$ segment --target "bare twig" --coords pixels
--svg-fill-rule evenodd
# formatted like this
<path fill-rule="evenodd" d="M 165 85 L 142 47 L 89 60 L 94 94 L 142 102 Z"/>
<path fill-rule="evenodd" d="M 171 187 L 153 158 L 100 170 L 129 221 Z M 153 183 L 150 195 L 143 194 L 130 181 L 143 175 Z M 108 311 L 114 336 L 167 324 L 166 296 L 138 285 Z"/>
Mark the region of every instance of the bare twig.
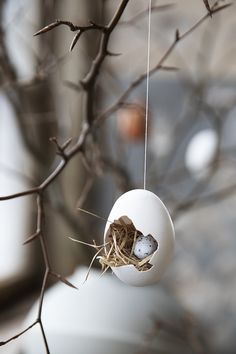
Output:
<path fill-rule="evenodd" d="M 89 25 L 85 26 L 81 26 L 75 25 L 72 22 L 58 19 L 54 22 L 46 26 L 40 30 L 35 33 L 34 36 L 37 36 L 45 33 L 50 31 L 55 28 L 62 25 L 68 26 L 71 31 L 73 32 L 77 32 L 73 39 L 71 44 L 70 47 L 70 51 L 72 51 L 74 47 L 83 33 L 93 30 L 105 31 L 106 29 L 105 27 L 94 23 L 95 22 L 90 21 Z"/>
<path fill-rule="evenodd" d="M 8 200 L 29 195 L 37 195 L 37 228 L 36 233 L 29 237 L 24 243 L 28 243 L 38 238 L 40 241 L 41 249 L 43 256 L 45 267 L 45 272 L 40 295 L 37 319 L 29 327 L 8 339 L 0 342 L 1 346 L 6 344 L 22 335 L 27 331 L 31 329 L 34 325 L 39 324 L 44 342 L 46 353 L 49 354 L 50 352 L 42 321 L 42 311 L 43 303 L 47 282 L 50 275 L 55 277 L 69 286 L 74 287 L 71 283 L 60 275 L 54 272 L 51 267 L 43 229 L 44 210 L 44 191 L 51 185 L 64 169 L 67 164 L 74 156 L 83 151 L 84 146 L 87 136 L 91 133 L 92 129 L 93 115 L 91 110 L 93 106 L 93 99 L 94 87 L 102 64 L 107 54 L 107 48 L 110 36 L 122 15 L 129 0 L 122 0 L 108 26 L 106 27 L 99 26 L 92 23 L 88 26 L 81 29 L 66 21 L 58 22 L 54 23 L 35 34 L 37 35 L 46 32 L 62 24 L 69 26 L 72 31 L 75 30 L 84 31 L 94 29 L 98 29 L 102 31 L 103 35 L 101 39 L 100 46 L 98 53 L 88 73 L 82 82 L 87 95 L 87 108 L 85 120 L 81 133 L 76 143 L 67 151 L 67 149 L 71 141 L 70 139 L 62 145 L 59 144 L 56 138 L 51 139 L 56 144 L 57 150 L 62 159 L 58 165 L 39 186 L 20 192 L 0 197 L 0 201 Z"/>
<path fill-rule="evenodd" d="M 119 5 L 116 12 L 108 25 L 105 30 L 102 34 L 99 48 L 98 53 L 92 63 L 91 67 L 85 78 L 80 82 L 87 93 L 86 104 L 86 111 L 87 121 L 90 126 L 94 120 L 94 105 L 92 104 L 94 97 L 95 85 L 102 65 L 106 57 L 109 53 L 108 46 L 110 37 L 114 29 L 118 23 L 129 1 L 130 0 L 122 0 Z"/>
<path fill-rule="evenodd" d="M 81 133 L 77 143 L 68 151 L 68 153 L 64 152 L 65 156 L 58 165 L 52 173 L 37 187 L 26 190 L 25 191 L 9 195 L 0 197 L 0 201 L 12 199 L 24 196 L 36 194 L 43 192 L 57 177 L 63 170 L 70 159 L 74 157 L 77 153 L 81 152 L 87 136 L 90 130 L 86 124 L 84 128 Z"/>
<path fill-rule="evenodd" d="M 56 137 L 51 137 L 50 140 L 52 142 L 56 145 L 57 150 L 56 154 L 62 157 L 63 160 L 67 160 L 67 156 L 65 152 L 65 151 L 70 144 L 71 144 L 72 138 L 70 138 L 64 143 L 62 145 L 60 144 L 59 143 Z"/>
<path fill-rule="evenodd" d="M 211 17 L 212 15 L 212 11 L 210 6 L 208 0 L 203 0 L 203 2 L 206 8 L 210 15 Z"/>
<path fill-rule="evenodd" d="M 212 15 L 229 7 L 232 4 L 230 3 L 217 7 L 216 8 L 214 4 L 210 16 L 209 12 L 205 15 L 186 31 L 182 34 L 180 34 L 178 29 L 176 30 L 174 40 L 172 43 L 158 62 L 150 71 L 149 74 L 151 76 L 157 72 L 163 70 L 163 66 L 165 62 L 169 57 L 175 48 L 177 44 L 193 32 L 204 22 Z M 138 78 L 134 81 L 129 86 L 114 103 L 103 112 L 99 114 L 96 118 L 97 123 L 101 123 L 109 116 L 116 111 L 122 106 L 133 91 L 135 89 L 146 79 L 148 73 L 144 73 Z"/>
<path fill-rule="evenodd" d="M 19 337 L 38 323 L 40 326 L 45 346 L 46 352 L 48 354 L 50 354 L 47 339 L 45 335 L 44 329 L 42 321 L 42 309 L 45 291 L 48 278 L 50 271 L 50 264 L 47 247 L 46 244 L 43 231 L 43 195 L 39 193 L 38 192 L 37 199 L 37 231 L 34 237 L 34 238 L 39 237 L 43 256 L 45 265 L 45 270 L 44 277 L 42 285 L 41 292 L 39 300 L 38 312 L 37 319 L 29 326 L 24 330 L 15 335 L 9 339 L 5 341 L 0 343 L 0 345 L 3 345 Z"/>
<path fill-rule="evenodd" d="M 0 346 L 6 345 L 8 343 L 18 338 L 32 328 L 39 322 L 37 321 L 34 322 L 23 330 L 10 338 L 8 340 L 2 341 L 0 342 Z"/>

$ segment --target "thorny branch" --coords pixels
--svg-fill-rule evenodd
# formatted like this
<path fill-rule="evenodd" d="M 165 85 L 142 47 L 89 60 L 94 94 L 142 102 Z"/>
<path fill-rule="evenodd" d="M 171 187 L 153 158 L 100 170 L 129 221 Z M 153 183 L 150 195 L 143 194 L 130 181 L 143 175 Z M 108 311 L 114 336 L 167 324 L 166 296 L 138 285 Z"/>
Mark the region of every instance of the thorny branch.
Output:
<path fill-rule="evenodd" d="M 180 34 L 178 28 L 176 31 L 173 43 L 169 47 L 161 58 L 155 66 L 150 70 L 149 75 L 151 76 L 157 72 L 161 70 L 166 70 L 164 64 L 171 54 L 175 48 L 177 44 L 189 35 L 194 31 L 204 22 L 211 16 L 208 12 L 190 28 L 182 34 Z M 146 79 L 147 73 L 144 73 L 138 78 L 130 84 L 128 88 L 122 93 L 115 103 L 114 103 L 103 112 L 98 115 L 96 119 L 97 122 L 100 123 L 109 116 L 116 111 L 125 104 L 125 102 L 130 95 L 133 91 L 135 89 Z M 232 5 L 230 3 L 226 4 L 218 7 L 216 7 L 217 1 L 213 6 L 211 10 L 211 14 L 216 13 Z"/>
<path fill-rule="evenodd" d="M 70 49 L 72 50 L 82 34 L 88 31 L 97 30 L 101 32 L 100 45 L 96 56 L 87 74 L 80 82 L 86 96 L 86 110 L 82 129 L 77 141 L 72 145 L 70 139 L 61 145 L 55 137 L 51 139 L 57 149 L 56 153 L 61 157 L 61 160 L 55 169 L 36 187 L 12 194 L 0 197 L 0 201 L 8 200 L 30 195 L 35 195 L 37 199 L 37 227 L 35 233 L 26 239 L 24 245 L 39 239 L 45 267 L 45 269 L 43 281 L 40 294 L 37 318 L 32 324 L 22 331 L 8 339 L 0 342 L 0 347 L 17 338 L 33 327 L 38 324 L 40 327 L 45 346 L 46 353 L 50 353 L 42 321 L 42 314 L 44 295 L 49 276 L 53 276 L 64 283 L 72 287 L 75 287 L 60 275 L 54 272 L 50 263 L 45 234 L 44 233 L 44 212 L 45 192 L 49 186 L 53 183 L 62 172 L 73 157 L 79 154 L 84 155 L 85 144 L 88 136 L 93 137 L 94 127 L 101 123 L 121 106 L 125 103 L 131 92 L 146 79 L 146 72 L 132 83 L 113 105 L 109 107 L 102 113 L 96 115 L 94 111 L 94 98 L 96 82 L 99 76 L 100 70 L 106 57 L 111 55 L 108 48 L 110 37 L 113 31 L 116 27 L 129 1 L 130 0 L 122 0 L 109 24 L 105 26 L 102 26 L 91 22 L 86 26 L 78 26 L 68 21 L 58 20 L 38 31 L 35 35 L 39 35 L 54 29 L 59 26 L 64 25 L 68 27 L 71 31 L 76 33 L 72 41 Z M 150 76 L 160 70 L 168 68 L 163 65 L 178 43 L 190 34 L 204 22 L 208 18 L 217 12 L 227 8 L 230 4 L 218 6 L 217 3 L 209 9 L 207 14 L 200 19 L 197 23 L 181 35 L 177 29 L 173 42 L 155 66 L 150 71 Z M 231 186 L 229 190 L 219 191 L 220 196 L 225 195 L 236 186 Z M 191 200 L 178 208 L 182 210 L 193 203 Z M 108 167 L 112 163 L 107 159 L 103 159 L 102 163 Z M 91 180 L 85 186 L 86 193 L 91 187 Z M 121 172 L 118 167 L 117 174 Z M 209 195 L 206 199 L 213 198 Z M 217 196 L 216 192 L 213 196 Z M 209 3 L 205 2 L 206 6 Z M 112 166 L 113 171 L 115 166 Z"/>
<path fill-rule="evenodd" d="M 105 31 L 105 27 L 94 23 L 95 22 L 90 21 L 90 24 L 86 26 L 81 26 L 75 25 L 69 21 L 57 20 L 56 21 L 50 24 L 40 30 L 34 34 L 34 36 L 38 36 L 39 35 L 47 32 L 59 26 L 64 25 L 69 27 L 72 32 L 76 32 L 76 34 L 73 39 L 70 46 L 70 50 L 71 52 L 78 41 L 81 35 L 85 32 L 87 32 L 93 30 Z"/>
<path fill-rule="evenodd" d="M 68 285 L 74 287 L 74 286 L 51 269 L 47 248 L 43 231 L 43 193 L 47 188 L 57 177 L 64 169 L 68 162 L 77 154 L 82 152 L 84 147 L 85 142 L 88 135 L 92 131 L 93 113 L 91 110 L 93 102 L 94 87 L 102 64 L 105 58 L 109 53 L 107 48 L 110 36 L 122 15 L 129 0 L 122 0 L 109 24 L 103 32 L 98 53 L 87 75 L 83 81 L 83 87 L 87 94 L 87 105 L 86 116 L 83 127 L 77 142 L 74 145 L 68 152 L 66 150 L 70 142 L 70 140 L 61 146 L 58 142 L 56 138 L 52 138 L 52 142 L 56 143 L 57 151 L 62 159 L 58 166 L 54 170 L 39 186 L 17 193 L 3 197 L 0 197 L 0 201 L 7 200 L 29 195 L 37 195 L 37 229 L 35 233 L 27 239 L 25 243 L 31 242 L 39 238 L 45 265 L 45 272 L 39 300 L 38 316 L 35 322 L 24 330 L 5 341 L 0 342 L 0 346 L 4 345 L 17 338 L 37 324 L 39 324 L 44 342 L 46 353 L 50 353 L 43 325 L 41 317 L 44 297 L 47 281 L 50 274 Z M 81 28 L 77 28 L 79 31 L 73 41 L 72 44 L 78 40 L 78 33 L 81 33 Z M 66 24 L 73 30 L 75 28 L 67 22 Z M 94 28 L 95 24 L 90 24 L 89 29 Z M 57 22 L 53 27 L 53 28 L 61 24 Z"/>
<path fill-rule="evenodd" d="M 211 17 L 212 15 L 212 10 L 209 4 L 208 0 L 203 0 L 203 2 L 210 15 Z"/>

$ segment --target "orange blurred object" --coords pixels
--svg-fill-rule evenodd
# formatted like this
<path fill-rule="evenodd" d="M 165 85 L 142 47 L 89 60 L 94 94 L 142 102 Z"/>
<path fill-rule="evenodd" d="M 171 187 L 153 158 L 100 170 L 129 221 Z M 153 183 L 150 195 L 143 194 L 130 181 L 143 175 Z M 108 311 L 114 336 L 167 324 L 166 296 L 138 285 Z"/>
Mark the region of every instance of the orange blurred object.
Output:
<path fill-rule="evenodd" d="M 131 141 L 138 141 L 144 139 L 145 131 L 145 110 L 143 106 L 136 104 L 132 105 L 130 105 L 119 110 L 117 114 L 117 127 L 119 134 L 123 139 Z"/>

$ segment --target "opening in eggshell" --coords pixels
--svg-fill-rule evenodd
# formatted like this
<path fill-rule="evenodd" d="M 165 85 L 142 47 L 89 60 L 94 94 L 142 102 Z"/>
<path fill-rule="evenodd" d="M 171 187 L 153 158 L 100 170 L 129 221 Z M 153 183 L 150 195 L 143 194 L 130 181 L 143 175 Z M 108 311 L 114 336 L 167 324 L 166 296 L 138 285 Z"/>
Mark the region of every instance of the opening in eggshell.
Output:
<path fill-rule="evenodd" d="M 151 235 L 145 235 L 139 230 L 137 230 L 131 219 L 130 220 L 127 216 L 123 216 L 111 223 L 111 224 L 106 234 L 106 244 L 105 251 L 104 255 L 99 257 L 100 262 L 104 268 L 109 267 L 120 267 L 126 265 L 132 265 L 138 270 L 142 272 L 150 270 L 153 266 L 150 262 L 151 259 L 158 248 L 158 244 L 155 238 Z"/>

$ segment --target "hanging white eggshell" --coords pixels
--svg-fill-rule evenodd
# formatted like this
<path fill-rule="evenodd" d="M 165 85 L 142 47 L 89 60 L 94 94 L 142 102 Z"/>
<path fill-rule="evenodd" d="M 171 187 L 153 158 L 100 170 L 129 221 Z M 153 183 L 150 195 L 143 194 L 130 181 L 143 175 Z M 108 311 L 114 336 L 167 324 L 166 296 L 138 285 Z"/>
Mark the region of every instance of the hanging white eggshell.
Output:
<path fill-rule="evenodd" d="M 127 265 L 116 267 L 112 267 L 113 271 L 119 279 L 128 284 L 136 286 L 141 286 L 150 285 L 156 283 L 160 278 L 168 264 L 174 249 L 174 228 L 169 214 L 163 202 L 152 192 L 142 189 L 134 189 L 120 196 L 115 203 L 108 217 L 108 222 L 106 223 L 104 235 L 104 242 L 106 242 L 109 231 L 110 224 L 121 217 L 126 216 L 132 221 L 136 229 L 140 231 L 144 235 L 152 235 L 158 243 L 158 247 L 151 258 L 149 262 L 152 266 L 151 268 L 145 271 L 140 271 L 132 265 Z"/>
<path fill-rule="evenodd" d="M 219 142 L 217 133 L 211 129 L 206 129 L 199 132 L 195 135 L 193 137 L 190 141 L 187 147 L 185 157 L 185 164 L 187 168 L 192 175 L 197 178 L 201 178 L 206 176 L 209 171 L 210 164 L 214 161 L 215 155 L 216 157 Z"/>

